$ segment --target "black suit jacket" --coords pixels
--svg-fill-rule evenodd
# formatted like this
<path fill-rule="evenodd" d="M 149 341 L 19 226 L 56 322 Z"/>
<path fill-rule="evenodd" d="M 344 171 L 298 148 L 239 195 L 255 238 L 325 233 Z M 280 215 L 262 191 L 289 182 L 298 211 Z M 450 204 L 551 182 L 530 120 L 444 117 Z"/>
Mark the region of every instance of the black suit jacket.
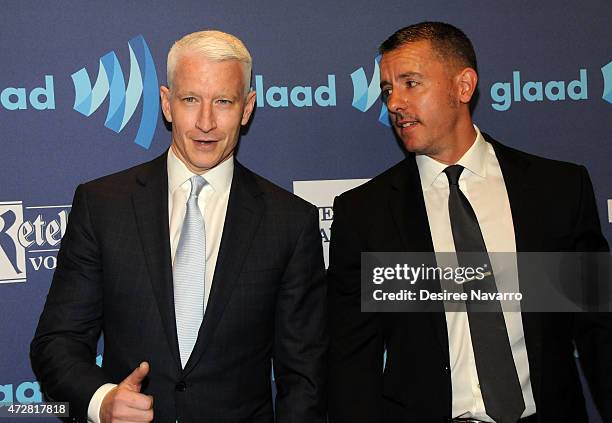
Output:
<path fill-rule="evenodd" d="M 31 348 L 32 365 L 44 393 L 54 400 L 70 401 L 72 416 L 85 417 L 89 401 L 97 388 L 106 382 L 119 383 L 144 359 L 150 363 L 150 373 L 143 386 L 143 392 L 154 396 L 154 413 L 156 422 L 256 422 L 281 422 L 324 422 L 325 356 L 327 347 L 324 269 L 316 208 L 258 176 L 236 162 L 222 238 L 211 293 L 195 347 L 185 368 L 181 368 L 175 322 L 168 220 L 168 196 L 166 158 L 165 154 L 149 163 L 79 186 L 76 191 L 67 230 L 58 257 L 58 263 L 48 297 Z M 102 369 L 95 366 L 96 343 L 101 330 L 104 336 L 104 356 Z M 270 377 L 273 358 L 277 390 L 276 407 L 273 411 Z"/>
<path fill-rule="evenodd" d="M 360 251 L 434 251 L 417 165 L 413 154 L 406 159 L 367 183 L 335 198 L 329 269 L 330 356 L 329 405 L 330 423 L 443 422 L 451 416 L 452 399 L 447 328 L 443 308 L 437 313 L 360 313 Z M 591 183 L 584 167 L 537 157 L 506 147 L 487 137 L 493 146 L 502 171 L 511 207 L 517 251 L 534 252 L 579 251 L 607 251 L 608 245 L 601 233 Z M 607 314 L 526 313 L 522 316 L 533 390 L 539 422 L 586 422 L 586 410 L 574 357 L 574 342 L 581 355 L 581 363 L 601 412 L 608 419 L 612 419 L 612 324 Z M 383 351 L 387 350 L 386 365 L 383 372 Z"/>

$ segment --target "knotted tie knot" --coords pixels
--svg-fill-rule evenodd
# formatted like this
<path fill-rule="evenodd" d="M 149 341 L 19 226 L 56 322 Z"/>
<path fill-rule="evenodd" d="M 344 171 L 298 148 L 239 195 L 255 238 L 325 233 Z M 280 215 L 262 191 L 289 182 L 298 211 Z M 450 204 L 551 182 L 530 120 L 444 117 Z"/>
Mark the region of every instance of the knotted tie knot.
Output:
<path fill-rule="evenodd" d="M 205 179 L 201 176 L 197 175 L 194 175 L 194 176 L 190 178 L 191 184 L 190 198 L 195 196 L 197 198 L 206 184 L 207 183 Z"/>
<path fill-rule="evenodd" d="M 453 166 L 449 166 L 444 169 L 444 173 L 445 173 L 449 182 L 449 185 L 458 185 L 458 182 L 461 174 L 464 169 L 464 167 L 460 165 L 451 165 Z"/>

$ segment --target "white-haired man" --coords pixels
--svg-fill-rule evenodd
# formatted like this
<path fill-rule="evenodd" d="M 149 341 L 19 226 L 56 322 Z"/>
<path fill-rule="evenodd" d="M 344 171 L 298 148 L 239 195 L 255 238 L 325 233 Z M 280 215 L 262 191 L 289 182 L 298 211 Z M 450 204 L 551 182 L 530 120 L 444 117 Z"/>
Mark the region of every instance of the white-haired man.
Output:
<path fill-rule="evenodd" d="M 31 348 L 32 363 L 44 393 L 53 400 L 69 401 L 73 416 L 94 421 L 229 422 L 324 422 L 324 382 L 326 341 L 324 272 L 316 208 L 268 182 L 239 164 L 233 157 L 242 126 L 248 122 L 254 108 L 255 92 L 249 90 L 252 58 L 240 39 L 220 31 L 203 31 L 187 35 L 173 45 L 168 56 L 168 86 L 160 89 L 163 113 L 172 126 L 172 142 L 169 151 L 151 162 L 78 186 L 50 292 Z M 105 346 L 103 368 L 95 366 L 96 340 L 103 329 Z M 273 359 L 277 387 L 276 406 L 272 406 L 270 374 Z"/>

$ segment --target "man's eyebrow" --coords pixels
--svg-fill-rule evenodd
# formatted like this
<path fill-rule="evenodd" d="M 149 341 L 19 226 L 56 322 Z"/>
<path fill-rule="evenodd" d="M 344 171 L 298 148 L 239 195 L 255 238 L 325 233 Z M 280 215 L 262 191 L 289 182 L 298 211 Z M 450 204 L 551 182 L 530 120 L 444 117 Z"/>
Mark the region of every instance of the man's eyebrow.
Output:
<path fill-rule="evenodd" d="M 202 97 L 200 96 L 202 95 L 195 91 L 188 89 L 187 89 L 179 91 L 180 90 L 175 90 L 175 94 L 181 96 L 185 96 Z M 221 97 L 228 98 L 234 100 L 240 98 L 240 94 L 232 94 L 231 92 L 227 91 L 217 93 L 214 97 L 217 98 Z"/>
<path fill-rule="evenodd" d="M 423 74 L 419 73 L 420 72 L 408 71 L 410 72 L 405 72 L 399 75 L 398 75 L 397 79 L 405 80 L 406 79 L 423 77 Z M 390 82 L 385 80 L 381 80 L 380 83 L 380 87 L 382 87 L 386 85 L 390 85 Z"/>
<path fill-rule="evenodd" d="M 399 78 L 402 79 L 410 78 L 415 77 L 420 77 L 424 76 L 420 73 L 415 71 L 409 71 L 411 72 L 406 72 L 399 75 Z"/>

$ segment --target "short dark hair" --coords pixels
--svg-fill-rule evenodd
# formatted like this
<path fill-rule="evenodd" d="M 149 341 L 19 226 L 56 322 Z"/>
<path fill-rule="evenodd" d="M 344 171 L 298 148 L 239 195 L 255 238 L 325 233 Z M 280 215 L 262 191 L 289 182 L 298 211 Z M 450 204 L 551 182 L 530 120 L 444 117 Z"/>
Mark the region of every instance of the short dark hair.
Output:
<path fill-rule="evenodd" d="M 397 31 L 384 41 L 379 48 L 379 53 L 383 54 L 392 50 L 399 48 L 408 43 L 422 41 L 429 41 L 435 51 L 442 59 L 454 61 L 460 65 L 470 67 L 477 71 L 477 64 L 475 51 L 471 42 L 464 32 L 454 26 L 447 23 L 439 22 L 423 22 L 405 27 Z"/>

